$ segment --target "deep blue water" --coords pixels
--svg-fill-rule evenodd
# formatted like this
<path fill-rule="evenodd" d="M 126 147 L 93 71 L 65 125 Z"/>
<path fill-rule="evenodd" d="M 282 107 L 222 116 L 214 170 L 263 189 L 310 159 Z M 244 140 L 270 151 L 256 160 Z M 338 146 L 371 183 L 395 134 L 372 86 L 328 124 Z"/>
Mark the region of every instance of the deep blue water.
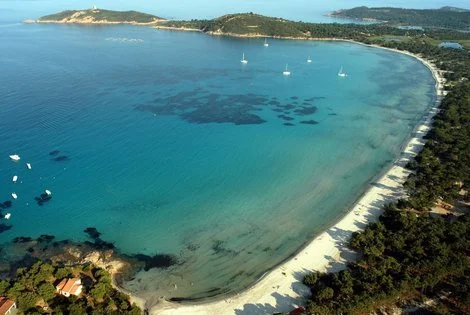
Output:
<path fill-rule="evenodd" d="M 181 264 L 165 270 L 154 269 L 140 273 L 127 287 L 145 294 L 186 297 L 200 296 L 215 288 L 217 293 L 240 289 L 252 283 L 259 275 L 297 250 L 300 245 L 338 218 L 366 188 L 368 183 L 400 154 L 401 146 L 434 99 L 432 76 L 427 68 L 411 57 L 349 43 L 311 42 L 272 40 L 266 49 L 258 39 L 238 39 L 126 26 L 13 25 L 2 25 L 0 46 L 0 200 L 7 200 L 14 191 L 19 197 L 10 210 L 12 229 L 0 234 L 0 242 L 7 242 L 17 236 L 38 236 L 47 232 L 61 239 L 85 240 L 84 228 L 93 226 L 125 253 L 167 253 L 177 256 Z M 53 191 L 53 199 L 41 206 L 33 199 L 46 189 Z M 19 163 L 11 162 L 7 156 L 15 152 L 23 158 Z M 349 75 L 342 79 L 336 75 L 341 65 Z M 292 73 L 289 78 L 281 75 L 287 62 Z M 249 61 L 246 66 L 239 62 L 243 51 Z M 10 181 L 13 175 L 20 176 L 17 184 Z M 32 170 L 26 170 L 25 162 L 32 163 Z M 178 292 L 173 291 L 173 283 L 178 283 Z M 310 65 L 306 61 L 308 55 L 314 60 Z"/>

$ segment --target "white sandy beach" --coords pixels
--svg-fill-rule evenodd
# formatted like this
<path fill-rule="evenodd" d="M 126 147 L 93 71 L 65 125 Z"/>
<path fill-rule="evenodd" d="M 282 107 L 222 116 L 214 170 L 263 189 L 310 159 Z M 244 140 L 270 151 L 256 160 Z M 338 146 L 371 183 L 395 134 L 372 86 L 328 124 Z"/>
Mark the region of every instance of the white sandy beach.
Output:
<path fill-rule="evenodd" d="M 430 112 L 416 129 L 401 155 L 384 175 L 371 185 L 366 192 L 340 221 L 314 239 L 296 255 L 270 272 L 250 288 L 232 297 L 210 302 L 198 304 L 181 304 L 162 301 L 150 308 L 150 314 L 168 315 L 173 314 L 183 315 L 188 314 L 194 315 L 211 314 L 217 315 L 230 314 L 244 315 L 259 314 L 271 314 L 277 312 L 288 312 L 299 306 L 303 305 L 310 292 L 301 282 L 304 275 L 312 271 L 335 271 L 344 268 L 347 262 L 355 259 L 356 254 L 346 247 L 353 232 L 362 230 L 370 222 L 376 221 L 381 214 L 383 205 L 404 196 L 403 184 L 410 172 L 404 168 L 408 161 L 420 151 L 424 144 L 423 136 L 429 131 L 433 117 L 437 110 L 444 92 L 443 87 L 444 79 L 440 76 L 439 72 L 430 62 L 408 52 L 397 51 L 417 58 L 430 69 L 436 81 L 437 100 Z M 134 299 L 142 308 L 146 308 L 143 301 L 139 299 Z"/>

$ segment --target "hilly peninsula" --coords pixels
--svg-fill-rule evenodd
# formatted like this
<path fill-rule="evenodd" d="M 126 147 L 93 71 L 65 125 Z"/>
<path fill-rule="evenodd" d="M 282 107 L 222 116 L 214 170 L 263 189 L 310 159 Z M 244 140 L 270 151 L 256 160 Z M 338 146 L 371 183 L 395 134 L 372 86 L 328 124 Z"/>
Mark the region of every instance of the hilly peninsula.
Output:
<path fill-rule="evenodd" d="M 36 22 L 41 23 L 60 23 L 83 24 L 152 24 L 165 21 L 163 18 L 153 15 L 136 11 L 117 11 L 92 8 L 94 9 L 82 10 L 68 10 L 53 14 L 44 16 L 38 19 Z"/>

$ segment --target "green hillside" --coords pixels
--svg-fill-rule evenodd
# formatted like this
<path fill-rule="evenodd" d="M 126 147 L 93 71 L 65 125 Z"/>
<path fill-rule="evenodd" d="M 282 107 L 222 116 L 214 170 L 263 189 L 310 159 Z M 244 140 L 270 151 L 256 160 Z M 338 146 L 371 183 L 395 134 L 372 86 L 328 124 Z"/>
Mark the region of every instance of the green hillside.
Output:
<path fill-rule="evenodd" d="M 44 16 L 38 19 L 39 22 L 50 21 L 48 22 L 81 23 L 103 21 L 118 23 L 150 23 L 163 20 L 162 18 L 149 14 L 133 11 L 116 11 L 99 9 L 91 10 L 69 10 L 50 15 Z"/>
<path fill-rule="evenodd" d="M 251 13 L 243 13 L 241 14 L 230 14 L 211 20 L 174 21 L 168 21 L 160 24 L 164 26 L 180 28 L 189 28 L 198 29 L 205 32 L 225 34 L 231 34 L 249 36 L 259 35 L 266 36 L 299 37 L 307 37 L 298 27 L 298 23 L 279 18 L 268 17 Z"/>

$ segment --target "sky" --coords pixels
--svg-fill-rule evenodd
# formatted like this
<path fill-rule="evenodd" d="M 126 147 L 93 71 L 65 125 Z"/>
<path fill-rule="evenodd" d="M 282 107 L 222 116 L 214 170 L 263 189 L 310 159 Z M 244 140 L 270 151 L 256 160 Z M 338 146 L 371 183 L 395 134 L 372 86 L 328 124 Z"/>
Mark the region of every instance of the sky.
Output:
<path fill-rule="evenodd" d="M 165 18 L 176 19 L 205 18 L 213 18 L 228 13 L 251 12 L 297 20 L 317 22 L 327 22 L 328 18 L 323 17 L 328 11 L 344 8 L 349 8 L 362 5 L 373 6 L 387 6 L 413 8 L 438 8 L 444 6 L 454 6 L 470 9 L 470 0 L 136 0 L 25 0 L 0 0 L 0 20 L 19 20 L 30 18 L 34 19 L 43 15 L 69 9 L 78 9 L 89 8 L 93 5 L 103 8 L 117 10 L 136 10 L 154 14 Z"/>

